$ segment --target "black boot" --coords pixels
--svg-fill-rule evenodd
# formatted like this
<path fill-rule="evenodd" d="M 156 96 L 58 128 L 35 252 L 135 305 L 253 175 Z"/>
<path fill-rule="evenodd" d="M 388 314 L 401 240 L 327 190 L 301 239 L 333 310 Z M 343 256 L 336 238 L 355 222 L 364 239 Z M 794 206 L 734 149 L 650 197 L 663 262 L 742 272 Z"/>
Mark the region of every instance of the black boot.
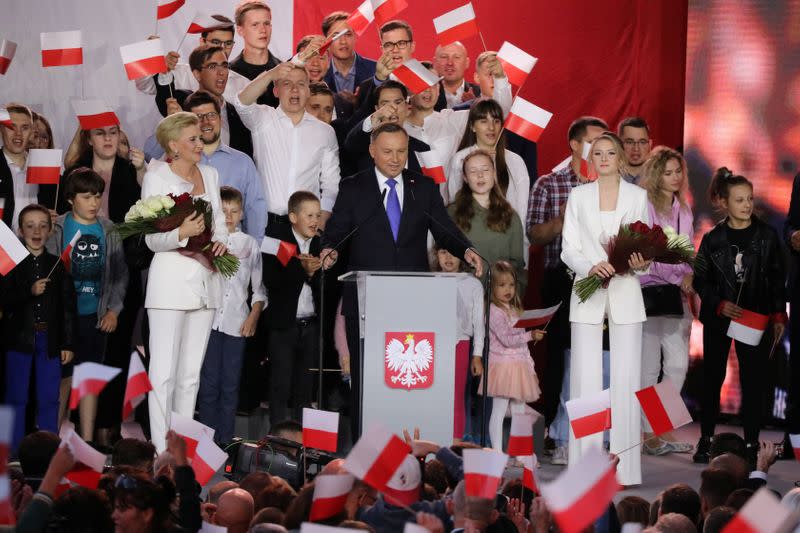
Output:
<path fill-rule="evenodd" d="M 695 463 L 708 464 L 710 460 L 710 454 L 711 438 L 706 436 L 701 436 L 696 447 L 696 450 L 693 456 L 693 462 Z"/>

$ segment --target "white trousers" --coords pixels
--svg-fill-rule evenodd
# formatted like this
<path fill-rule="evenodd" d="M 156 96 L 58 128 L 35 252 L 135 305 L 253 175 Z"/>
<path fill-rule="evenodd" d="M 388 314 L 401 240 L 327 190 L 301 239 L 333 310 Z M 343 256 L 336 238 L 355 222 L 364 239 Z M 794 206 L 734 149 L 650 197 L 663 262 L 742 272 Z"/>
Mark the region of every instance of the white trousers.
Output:
<path fill-rule="evenodd" d="M 688 368 L 689 358 L 689 341 L 692 323 L 692 312 L 684 301 L 684 316 L 679 318 L 673 317 L 649 317 L 642 327 L 642 350 L 641 387 L 643 388 L 657 384 L 659 375 L 662 368 L 662 354 L 663 356 L 663 373 L 665 378 L 669 378 L 679 391 L 682 389 Z M 644 431 L 650 433 L 652 429 L 647 419 L 643 416 Z"/>
<path fill-rule="evenodd" d="M 641 364 L 642 323 L 626 324 L 615 324 L 609 315 L 610 364 L 610 391 L 612 418 L 612 427 L 610 431 L 610 451 L 615 454 L 624 451 L 619 457 L 620 461 L 617 470 L 618 481 L 624 485 L 641 484 L 641 450 L 637 447 L 629 450 L 641 441 L 641 412 L 634 393 L 640 389 Z M 603 333 L 602 324 L 588 324 L 571 322 L 571 333 L 570 395 L 573 399 L 603 391 L 603 345 Z M 603 447 L 603 433 L 597 433 L 577 440 L 570 428 L 569 455 L 569 464 L 574 465 L 590 447 Z"/>
<path fill-rule="evenodd" d="M 518 400 L 502 397 L 492 397 L 492 411 L 489 422 L 489 435 L 493 449 L 502 452 L 504 451 L 503 444 L 503 430 L 504 420 L 510 407 L 511 414 L 523 414 L 526 408 L 526 404 Z"/>
<path fill-rule="evenodd" d="M 168 418 L 172 411 L 190 418 L 194 415 L 195 406 L 202 364 L 210 333 L 215 310 L 203 308 L 189 311 L 181 310 L 147 309 L 150 332 L 149 345 L 150 355 L 149 378 L 153 387 L 148 397 L 151 434 L 151 440 L 159 453 L 166 448 L 165 437 L 169 423 Z"/>

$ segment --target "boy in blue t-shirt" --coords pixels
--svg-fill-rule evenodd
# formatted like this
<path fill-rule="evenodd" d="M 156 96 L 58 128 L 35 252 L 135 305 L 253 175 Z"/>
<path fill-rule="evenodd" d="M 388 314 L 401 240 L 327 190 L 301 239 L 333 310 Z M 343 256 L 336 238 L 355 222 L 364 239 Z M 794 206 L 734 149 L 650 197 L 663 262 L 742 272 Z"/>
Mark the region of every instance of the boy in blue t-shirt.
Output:
<path fill-rule="evenodd" d="M 105 354 L 106 336 L 116 330 L 117 318 L 123 307 L 123 302 L 128 281 L 128 273 L 121 239 L 112 222 L 96 215 L 100 209 L 105 182 L 97 173 L 85 166 L 70 172 L 65 181 L 65 197 L 71 207 L 71 211 L 57 218 L 53 231 L 48 241 L 48 249 L 59 256 L 79 230 L 80 235 L 70 254 L 70 273 L 73 279 L 77 301 L 77 332 L 74 365 L 89 361 L 103 363 Z M 97 409 L 97 397 L 89 396 L 82 399 L 79 406 L 80 432 L 84 440 L 93 440 L 94 426 Z M 61 390 L 62 414 L 70 391 L 72 366 L 67 364 L 64 368 Z"/>

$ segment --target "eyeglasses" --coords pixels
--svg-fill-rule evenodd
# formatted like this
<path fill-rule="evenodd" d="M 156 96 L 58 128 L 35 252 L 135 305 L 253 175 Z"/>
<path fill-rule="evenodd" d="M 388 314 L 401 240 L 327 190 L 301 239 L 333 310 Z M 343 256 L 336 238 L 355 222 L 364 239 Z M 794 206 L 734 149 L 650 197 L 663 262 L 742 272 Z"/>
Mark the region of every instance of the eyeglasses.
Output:
<path fill-rule="evenodd" d="M 196 114 L 197 118 L 201 122 L 205 120 L 213 121 L 217 119 L 218 119 L 219 115 L 217 112 L 209 112 L 207 113 L 200 113 Z"/>
<path fill-rule="evenodd" d="M 220 70 L 229 70 L 229 63 L 225 62 L 221 63 L 213 63 L 213 62 L 203 66 L 202 69 L 210 72 Z"/>
<path fill-rule="evenodd" d="M 408 40 L 401 40 L 394 42 L 386 42 L 382 43 L 383 50 L 387 51 L 392 49 L 396 47 L 398 49 L 405 49 L 414 41 Z"/>
<path fill-rule="evenodd" d="M 127 490 L 134 490 L 138 488 L 138 481 L 133 477 L 129 476 L 126 474 L 121 474 L 115 482 L 115 488 L 121 488 Z"/>
<path fill-rule="evenodd" d="M 208 42 L 215 46 L 231 47 L 233 46 L 235 41 L 234 40 L 230 40 L 222 41 L 218 39 L 212 39 Z"/>
<path fill-rule="evenodd" d="M 626 147 L 633 147 L 638 145 L 641 148 L 645 148 L 649 145 L 650 141 L 649 139 L 642 139 L 638 140 L 630 139 L 625 139 L 623 142 Z"/>

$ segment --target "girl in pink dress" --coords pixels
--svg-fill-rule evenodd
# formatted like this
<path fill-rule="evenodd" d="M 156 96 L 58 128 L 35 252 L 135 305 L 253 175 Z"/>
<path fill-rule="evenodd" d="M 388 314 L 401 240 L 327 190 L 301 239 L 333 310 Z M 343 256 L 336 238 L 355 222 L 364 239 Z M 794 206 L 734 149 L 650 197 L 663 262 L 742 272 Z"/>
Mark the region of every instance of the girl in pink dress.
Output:
<path fill-rule="evenodd" d="M 488 374 L 488 395 L 493 399 L 491 416 L 489 423 L 489 435 L 494 449 L 502 451 L 503 438 L 503 421 L 510 406 L 511 414 L 524 413 L 527 403 L 536 401 L 541 393 L 537 376 L 528 346 L 528 342 L 541 340 L 546 332 L 542 330 L 527 330 L 513 327 L 522 311 L 521 303 L 517 290 L 516 270 L 508 261 L 498 261 L 492 267 L 492 300 L 490 314 L 490 338 Z"/>

